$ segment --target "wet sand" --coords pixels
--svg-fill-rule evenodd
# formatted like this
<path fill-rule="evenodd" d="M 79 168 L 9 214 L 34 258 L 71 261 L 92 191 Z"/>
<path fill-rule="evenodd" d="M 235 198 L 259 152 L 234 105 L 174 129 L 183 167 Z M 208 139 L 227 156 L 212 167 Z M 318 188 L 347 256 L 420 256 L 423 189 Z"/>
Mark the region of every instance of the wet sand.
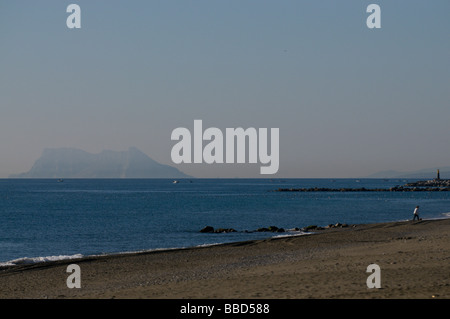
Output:
<path fill-rule="evenodd" d="M 148 299 L 211 298 L 239 299 L 244 298 L 296 299 L 313 298 L 317 299 L 328 298 L 450 298 L 450 219 L 443 219 L 359 225 L 345 228 L 322 230 L 310 235 L 244 242 L 206 247 L 95 257 L 87 257 L 76 260 L 51 262 L 40 264 L 17 266 L 0 269 L 0 298 L 144 298 Z M 81 288 L 68 289 L 66 282 L 69 275 L 66 271 L 68 264 L 78 264 L 81 270 Z M 367 266 L 374 263 L 380 266 L 381 272 L 381 288 L 368 289 L 366 281 L 370 273 L 366 272 Z"/>

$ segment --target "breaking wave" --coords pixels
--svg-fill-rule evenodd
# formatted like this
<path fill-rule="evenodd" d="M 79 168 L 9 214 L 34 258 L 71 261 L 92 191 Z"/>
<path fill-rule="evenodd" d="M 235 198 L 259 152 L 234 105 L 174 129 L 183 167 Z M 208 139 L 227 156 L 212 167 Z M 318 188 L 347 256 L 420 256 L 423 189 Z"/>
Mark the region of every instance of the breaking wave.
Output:
<path fill-rule="evenodd" d="M 0 267 L 14 266 L 19 265 L 26 265 L 40 263 L 52 261 L 68 260 L 73 259 L 78 259 L 83 257 L 84 256 L 80 254 L 77 254 L 73 255 L 61 255 L 57 256 L 35 257 L 26 257 L 20 258 L 5 262 L 0 263 Z"/>

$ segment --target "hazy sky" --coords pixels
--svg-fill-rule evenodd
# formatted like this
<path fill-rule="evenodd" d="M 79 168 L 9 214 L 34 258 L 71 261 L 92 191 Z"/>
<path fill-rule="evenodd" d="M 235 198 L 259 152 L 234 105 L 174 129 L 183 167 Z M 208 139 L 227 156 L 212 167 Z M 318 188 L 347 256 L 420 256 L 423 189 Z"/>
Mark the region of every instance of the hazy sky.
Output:
<path fill-rule="evenodd" d="M 45 1 L 0 0 L 0 177 L 29 170 L 44 148 L 73 147 L 96 153 L 106 149 L 122 151 L 135 146 L 159 162 L 175 166 L 188 174 L 198 177 L 259 177 L 260 163 L 251 166 L 224 164 L 173 164 L 169 153 L 175 142 L 170 139 L 171 131 L 178 127 L 193 128 L 193 119 L 202 119 L 204 127 L 280 128 L 280 177 L 360 177 L 382 170 L 406 170 L 450 166 L 450 0 L 398 0 L 394 1 L 330 0 L 312 1 L 290 0 L 217 0 Z M 68 29 L 66 8 L 71 2 L 81 6 L 81 29 Z M 368 29 L 366 8 L 371 2 L 381 6 L 381 29 Z"/>

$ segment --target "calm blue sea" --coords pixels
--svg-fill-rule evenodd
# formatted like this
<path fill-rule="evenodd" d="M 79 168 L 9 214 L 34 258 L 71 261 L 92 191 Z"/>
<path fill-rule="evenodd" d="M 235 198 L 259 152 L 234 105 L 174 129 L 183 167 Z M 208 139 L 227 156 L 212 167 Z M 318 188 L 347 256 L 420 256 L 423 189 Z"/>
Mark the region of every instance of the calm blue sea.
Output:
<path fill-rule="evenodd" d="M 322 187 L 338 188 L 343 187 L 354 187 L 379 188 L 401 185 L 413 180 L 350 179 L 184 179 L 175 184 L 169 179 L 69 179 L 59 182 L 54 179 L 2 179 L 0 183 L 0 264 L 15 259 L 17 263 L 36 261 L 36 257 L 47 257 L 40 260 L 64 258 L 68 256 L 91 255 L 169 248 L 186 247 L 270 237 L 272 233 L 245 232 L 272 225 L 288 229 L 315 224 L 321 226 L 337 223 L 369 223 L 411 219 L 415 205 L 421 205 L 421 218 L 445 218 L 450 210 L 450 192 L 408 192 L 402 193 L 376 192 L 334 193 L 330 192 L 306 193 L 294 193 L 272 192 L 279 188 Z M 208 225 L 218 228 L 234 228 L 239 232 L 223 234 L 205 234 L 198 231 Z"/>

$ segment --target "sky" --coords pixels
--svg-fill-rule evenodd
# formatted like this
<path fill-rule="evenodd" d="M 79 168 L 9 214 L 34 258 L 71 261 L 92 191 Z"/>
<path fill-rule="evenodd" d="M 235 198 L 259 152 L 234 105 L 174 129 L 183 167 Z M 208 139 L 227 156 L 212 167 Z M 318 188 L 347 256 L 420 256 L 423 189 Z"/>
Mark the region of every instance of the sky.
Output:
<path fill-rule="evenodd" d="M 171 165 L 194 177 L 255 177 L 332 178 L 361 177 L 385 170 L 405 171 L 450 166 L 450 25 L 448 0 L 372 0 L 312 1 L 290 0 L 140 0 L 124 1 L 0 0 L 0 178 L 29 170 L 45 148 L 70 147 L 96 153 L 106 149 L 120 151 L 135 146 L 160 163 Z M 274 176 L 260 175 L 260 164 L 174 164 L 171 159 L 171 132 L 178 127 L 193 129 L 194 119 L 202 119 L 204 128 L 279 128 L 280 160 L 278 173 Z M 381 7 L 381 29 L 368 29 L 366 7 L 373 2 Z M 67 6 L 74 3 L 81 7 L 81 29 L 67 29 Z"/>

